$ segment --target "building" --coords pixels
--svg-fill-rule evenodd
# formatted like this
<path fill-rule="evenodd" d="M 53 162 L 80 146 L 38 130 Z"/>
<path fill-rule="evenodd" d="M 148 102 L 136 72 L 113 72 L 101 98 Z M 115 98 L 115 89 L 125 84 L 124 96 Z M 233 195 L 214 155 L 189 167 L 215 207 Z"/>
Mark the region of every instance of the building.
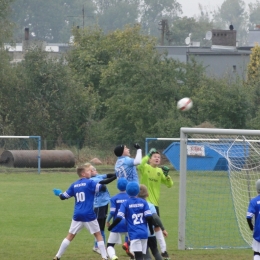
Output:
<path fill-rule="evenodd" d="M 24 40 L 20 43 L 16 43 L 15 46 L 9 44 L 5 44 L 4 46 L 9 52 L 10 58 L 11 56 L 11 61 L 12 63 L 16 63 L 21 61 L 24 59 L 24 55 L 28 49 L 33 48 L 40 48 L 45 51 L 48 52 L 50 57 L 59 59 L 66 51 L 70 49 L 70 45 L 69 44 L 61 43 L 57 43 L 51 44 L 43 41 L 31 40 L 29 37 L 29 28 L 25 28 L 24 33 Z"/>
<path fill-rule="evenodd" d="M 187 46 L 157 46 L 157 50 L 161 53 L 166 52 L 168 57 L 178 60 L 185 63 L 189 62 L 193 58 L 195 58 L 197 62 L 201 63 L 204 67 L 207 76 L 211 77 L 222 78 L 226 76 L 234 79 L 238 77 L 245 80 L 247 71 L 247 66 L 250 60 L 251 49 L 252 49 L 256 42 L 260 42 L 260 30 L 254 31 L 254 36 L 255 41 L 251 40 L 251 45 L 243 47 L 236 47 L 236 30 L 212 30 L 206 37 L 208 36 L 208 40 L 211 40 L 212 44 L 211 47 L 200 47 L 200 44 L 194 44 L 188 42 Z M 252 37 L 249 32 L 249 37 L 253 38 Z"/>

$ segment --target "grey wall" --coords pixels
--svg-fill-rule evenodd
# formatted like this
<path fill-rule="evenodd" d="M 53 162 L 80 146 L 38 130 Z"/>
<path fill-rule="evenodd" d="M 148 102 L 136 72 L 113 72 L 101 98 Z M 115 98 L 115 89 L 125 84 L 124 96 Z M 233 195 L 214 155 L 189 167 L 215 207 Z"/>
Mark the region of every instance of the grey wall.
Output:
<path fill-rule="evenodd" d="M 220 77 L 229 76 L 232 78 L 240 77 L 238 78 L 246 79 L 247 66 L 250 60 L 250 56 L 251 52 L 250 48 L 242 49 L 244 50 L 236 49 L 227 51 L 223 49 L 217 50 L 212 49 L 209 47 L 201 47 L 179 46 L 157 46 L 156 48 L 160 53 L 167 52 L 168 54 L 167 56 L 185 63 L 191 60 L 191 57 L 193 57 L 200 63 L 205 67 L 206 75 L 212 77 Z"/>

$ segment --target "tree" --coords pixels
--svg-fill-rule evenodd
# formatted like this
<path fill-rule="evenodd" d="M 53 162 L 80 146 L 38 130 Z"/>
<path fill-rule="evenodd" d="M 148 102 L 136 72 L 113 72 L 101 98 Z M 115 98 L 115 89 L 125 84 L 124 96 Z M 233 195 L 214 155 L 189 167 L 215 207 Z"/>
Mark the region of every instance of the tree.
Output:
<path fill-rule="evenodd" d="M 260 24 L 260 2 L 257 0 L 256 3 L 250 3 L 249 6 L 249 29 L 255 29 L 256 26 Z"/>
<path fill-rule="evenodd" d="M 0 0 L 0 45 L 1 47 L 3 43 L 9 41 L 12 35 L 12 31 L 13 25 L 10 19 L 9 20 L 9 16 L 11 12 L 10 6 L 13 1 L 14 0 Z"/>
<path fill-rule="evenodd" d="M 247 81 L 250 82 L 254 82 L 257 80 L 258 82 L 260 75 L 260 46 L 258 45 L 256 45 L 253 49 L 252 47 L 252 51 L 250 55 L 250 61 L 248 65 L 247 76 Z"/>
<path fill-rule="evenodd" d="M 0 131 L 2 135 L 10 135 L 14 134 L 14 127 L 12 113 L 12 109 L 15 104 L 13 98 L 16 92 L 17 80 L 17 79 L 10 61 L 7 51 L 3 50 L 0 50 Z"/>
<path fill-rule="evenodd" d="M 102 29 L 105 33 L 119 29 L 123 29 L 126 25 L 132 25 L 132 26 L 137 23 L 138 18 L 138 14 L 139 0 L 107 0 L 105 1 L 101 0 L 97 0 L 96 2 L 95 0 L 96 6 L 96 13 L 98 24 Z"/>
<path fill-rule="evenodd" d="M 44 139 L 52 140 L 63 139 L 84 139 L 88 126 L 88 122 L 94 108 L 95 100 L 95 95 L 91 90 L 87 90 L 73 80 L 67 67 L 62 59 L 58 61 L 48 58 L 47 53 L 37 49 L 29 51 L 26 55 L 24 60 L 14 68 L 16 79 L 15 90 L 9 98 L 13 108 L 9 112 L 9 116 L 12 120 L 14 131 L 13 135 L 40 135 Z"/>
<path fill-rule="evenodd" d="M 214 79 L 206 78 L 200 83 L 200 87 L 198 87 L 194 93 L 193 99 L 194 103 L 198 105 L 193 108 L 197 114 L 197 124 L 207 121 L 213 123 L 216 127 L 225 128 L 242 129 L 246 128 L 247 121 L 249 117 L 250 113 L 250 96 L 247 89 L 243 86 L 242 81 L 228 83 L 227 79 Z"/>
<path fill-rule="evenodd" d="M 144 31 L 150 35 L 156 36 L 156 37 L 160 38 L 160 33 L 158 29 L 158 26 L 162 19 L 167 19 L 169 24 L 171 24 L 178 16 L 182 12 L 181 10 L 181 6 L 177 1 L 173 0 L 145 0 L 140 2 L 140 8 L 139 6 L 140 14 L 139 13 L 140 20 L 140 24 L 141 24 Z"/>
<path fill-rule="evenodd" d="M 201 45 L 206 45 L 207 43 L 204 38 L 207 31 L 211 30 L 213 27 L 213 23 L 209 21 L 209 19 L 205 17 L 201 16 L 197 18 L 180 17 L 174 21 L 174 22 L 170 28 L 170 30 L 172 34 L 172 40 L 171 38 L 172 45 L 178 45 L 176 46 L 182 45 L 180 46 L 185 45 L 185 40 L 189 35 L 191 32 L 191 41 L 197 41 L 201 43 Z"/>
<path fill-rule="evenodd" d="M 35 39 L 50 42 L 68 42 L 71 35 L 71 30 L 73 26 L 83 26 L 83 18 L 84 18 L 85 26 L 94 22 L 94 8 L 91 2 L 84 3 L 86 1 L 80 0 L 66 2 L 62 0 L 57 0 L 53 1 L 49 0 L 42 1 L 38 0 L 16 0 L 12 6 L 12 19 L 16 24 L 17 27 L 14 36 L 19 43 L 23 38 L 23 28 L 27 27 L 30 28 L 31 37 Z M 83 17 L 83 5 L 85 10 L 86 10 Z"/>

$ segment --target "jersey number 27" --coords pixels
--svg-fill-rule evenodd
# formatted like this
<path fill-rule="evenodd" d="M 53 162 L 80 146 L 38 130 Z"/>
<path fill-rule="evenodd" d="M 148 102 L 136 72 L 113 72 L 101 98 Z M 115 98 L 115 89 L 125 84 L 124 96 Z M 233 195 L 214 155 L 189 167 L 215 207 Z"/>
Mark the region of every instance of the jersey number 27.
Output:
<path fill-rule="evenodd" d="M 138 213 L 140 214 L 134 214 L 132 215 L 133 223 L 134 225 L 138 225 L 142 223 L 143 223 L 143 213 Z"/>

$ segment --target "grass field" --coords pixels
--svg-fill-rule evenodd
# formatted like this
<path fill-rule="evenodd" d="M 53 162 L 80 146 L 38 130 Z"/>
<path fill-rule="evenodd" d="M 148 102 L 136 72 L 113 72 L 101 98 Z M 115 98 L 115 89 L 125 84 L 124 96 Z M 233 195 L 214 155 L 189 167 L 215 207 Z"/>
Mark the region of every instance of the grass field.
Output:
<path fill-rule="evenodd" d="M 0 202 L 1 207 L 0 220 L 0 232 L 1 236 L 0 255 L 0 260 L 9 260 L 13 259 L 22 260 L 34 259 L 41 260 L 51 260 L 56 253 L 59 247 L 61 242 L 67 234 L 72 216 L 74 203 L 73 199 L 62 201 L 51 192 L 53 188 L 67 189 L 71 183 L 77 179 L 76 173 L 72 172 L 43 172 L 40 174 L 33 172 L 28 173 L 22 172 L 17 172 L 13 173 L 9 170 L 8 172 L 0 173 L 0 189 L 1 193 Z M 241 260 L 252 259 L 252 249 L 228 249 L 217 250 L 213 249 L 205 250 L 189 250 L 181 251 L 177 249 L 178 245 L 178 205 L 179 175 L 171 173 L 174 181 L 174 187 L 168 189 L 162 187 L 160 210 L 162 219 L 169 236 L 166 240 L 168 249 L 171 259 L 190 260 L 212 259 L 215 260 L 228 260 L 232 259 Z M 73 260 L 71 259 L 84 260 L 101 259 L 100 256 L 92 251 L 93 243 L 93 237 L 86 230 L 82 230 L 74 239 L 63 256 L 61 260 Z M 120 246 L 116 246 L 117 256 L 123 260 L 128 258 Z M 109 185 L 109 190 L 112 196 L 117 193 L 115 181 Z"/>

